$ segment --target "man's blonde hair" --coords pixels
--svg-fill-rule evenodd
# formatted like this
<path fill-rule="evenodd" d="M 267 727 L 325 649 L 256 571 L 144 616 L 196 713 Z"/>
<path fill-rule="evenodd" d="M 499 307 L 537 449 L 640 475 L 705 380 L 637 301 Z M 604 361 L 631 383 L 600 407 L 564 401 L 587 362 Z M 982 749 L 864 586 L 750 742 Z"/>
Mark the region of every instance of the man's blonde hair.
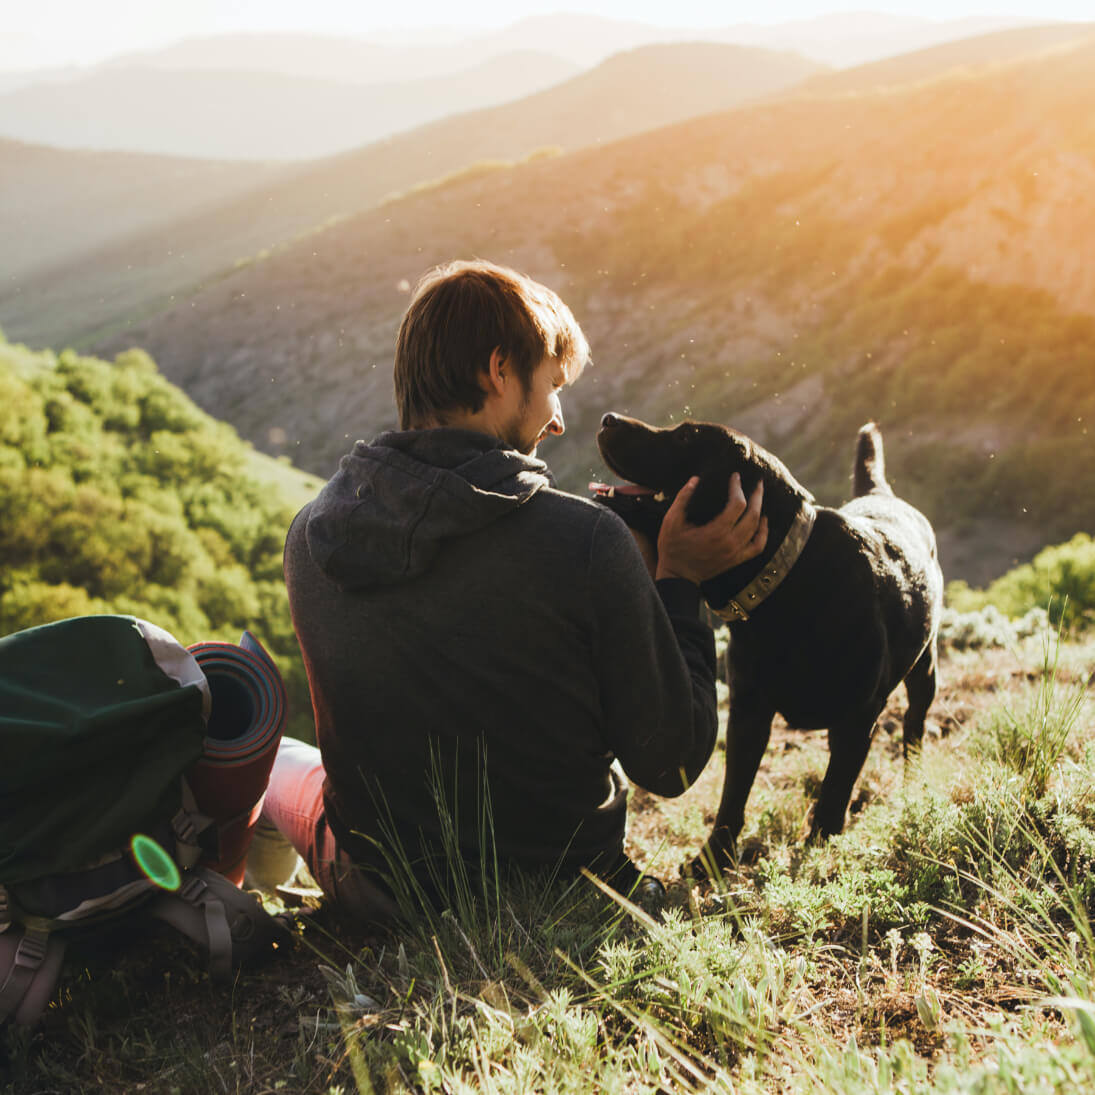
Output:
<path fill-rule="evenodd" d="M 486 401 L 480 380 L 496 347 L 504 355 L 527 391 L 533 371 L 545 357 L 560 363 L 567 383 L 573 381 L 587 364 L 590 355 L 587 340 L 571 312 L 555 292 L 519 272 L 481 260 L 450 262 L 427 272 L 417 284 L 397 337 L 394 374 L 396 399 L 402 428 L 407 429 L 445 420 L 446 412 L 457 410 L 478 412 Z"/>

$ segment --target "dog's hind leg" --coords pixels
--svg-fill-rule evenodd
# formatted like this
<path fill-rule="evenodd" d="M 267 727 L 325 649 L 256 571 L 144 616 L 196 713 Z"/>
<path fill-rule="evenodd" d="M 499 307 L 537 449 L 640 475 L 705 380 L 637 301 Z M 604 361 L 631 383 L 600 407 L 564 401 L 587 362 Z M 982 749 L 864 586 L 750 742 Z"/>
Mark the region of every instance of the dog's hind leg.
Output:
<path fill-rule="evenodd" d="M 830 759 L 812 816 L 809 840 L 828 837 L 842 832 L 848 806 L 853 790 L 869 751 L 874 732 L 876 715 L 867 719 L 857 719 L 829 728 Z"/>
<path fill-rule="evenodd" d="M 905 761 L 919 754 L 925 727 L 926 714 L 935 697 L 937 684 L 936 669 L 936 651 L 934 640 L 924 651 L 905 679 L 908 703 L 903 722 L 903 748 Z"/>
<path fill-rule="evenodd" d="M 769 741 L 775 709 L 769 702 L 752 689 L 747 687 L 732 687 L 726 739 L 726 769 L 721 799 L 711 835 L 693 865 L 693 871 L 716 870 L 733 865 L 736 860 L 736 841 L 744 825 L 745 805 Z"/>

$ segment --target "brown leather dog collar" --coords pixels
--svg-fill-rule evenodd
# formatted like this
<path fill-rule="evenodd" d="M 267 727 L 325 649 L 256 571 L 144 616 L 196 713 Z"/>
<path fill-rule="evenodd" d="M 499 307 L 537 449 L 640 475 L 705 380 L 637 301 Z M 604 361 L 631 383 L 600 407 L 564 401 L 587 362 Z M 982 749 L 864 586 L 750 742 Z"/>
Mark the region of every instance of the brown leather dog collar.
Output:
<path fill-rule="evenodd" d="M 747 621 L 750 615 L 783 580 L 798 559 L 811 533 L 817 514 L 816 508 L 804 500 L 779 548 L 765 567 L 751 582 L 722 608 L 712 609 L 717 616 L 729 622 Z"/>

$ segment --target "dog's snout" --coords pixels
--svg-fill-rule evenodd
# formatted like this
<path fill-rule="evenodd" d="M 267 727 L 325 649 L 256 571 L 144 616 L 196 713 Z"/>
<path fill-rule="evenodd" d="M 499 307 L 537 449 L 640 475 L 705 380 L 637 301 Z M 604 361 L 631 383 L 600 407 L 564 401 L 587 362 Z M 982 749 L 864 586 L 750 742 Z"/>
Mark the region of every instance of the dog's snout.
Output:
<path fill-rule="evenodd" d="M 612 427 L 618 424 L 619 420 L 616 414 L 609 412 L 604 414 L 601 420 L 601 427 Z"/>

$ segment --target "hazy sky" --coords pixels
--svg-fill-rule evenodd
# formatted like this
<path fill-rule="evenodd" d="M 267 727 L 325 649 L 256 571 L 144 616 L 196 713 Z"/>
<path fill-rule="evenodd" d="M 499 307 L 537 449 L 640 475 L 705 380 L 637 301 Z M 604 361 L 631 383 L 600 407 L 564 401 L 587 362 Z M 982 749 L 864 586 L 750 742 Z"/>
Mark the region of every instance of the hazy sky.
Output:
<path fill-rule="evenodd" d="M 559 11 L 579 11 L 670 26 L 723 26 L 746 22 L 772 23 L 811 17 L 842 7 L 824 0 L 773 0 L 745 3 L 728 0 L 474 0 L 414 0 L 410 3 L 372 0 L 0 0 L 0 68 L 26 68 L 52 64 L 85 63 L 137 48 L 162 45 L 179 38 L 241 30 L 310 30 L 322 33 L 364 34 L 377 29 L 462 25 L 471 30 L 503 26 L 527 15 Z M 1095 17 L 1092 0 L 860 0 L 853 8 L 948 20 L 970 15 L 1026 16 L 1047 21 L 1056 19 L 1086 21 Z"/>

